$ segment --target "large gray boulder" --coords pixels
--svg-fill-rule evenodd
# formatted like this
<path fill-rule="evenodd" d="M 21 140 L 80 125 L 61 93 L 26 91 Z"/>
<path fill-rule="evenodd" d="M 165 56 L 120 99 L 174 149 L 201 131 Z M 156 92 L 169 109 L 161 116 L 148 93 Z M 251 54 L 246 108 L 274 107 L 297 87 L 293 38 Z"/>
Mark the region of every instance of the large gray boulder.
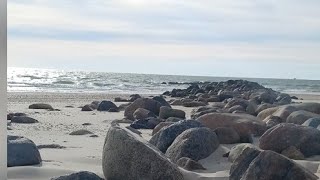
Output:
<path fill-rule="evenodd" d="M 82 171 L 78 172 L 62 176 L 53 178 L 50 179 L 52 180 L 103 180 L 103 179 L 94 173 L 86 171 Z"/>
<path fill-rule="evenodd" d="M 232 128 L 228 127 L 220 127 L 214 130 L 214 131 L 218 137 L 220 143 L 223 144 L 230 144 L 239 143 L 240 141 L 240 137 L 238 133 Z"/>
<path fill-rule="evenodd" d="M 152 99 L 144 98 L 140 98 L 136 100 L 133 103 L 126 107 L 126 108 L 124 112 L 124 116 L 129 119 L 132 120 L 134 120 L 133 113 L 139 108 L 147 109 L 148 110 L 152 112 L 156 115 L 159 115 L 160 107 L 163 106 L 159 102 Z"/>
<path fill-rule="evenodd" d="M 11 120 L 12 123 L 20 123 L 25 124 L 38 123 L 39 121 L 33 118 L 25 116 L 14 116 Z"/>
<path fill-rule="evenodd" d="M 139 120 L 139 119 L 143 119 L 151 117 L 156 117 L 156 115 L 152 112 L 146 109 L 142 108 L 138 108 L 138 109 L 134 111 L 133 115 L 134 119 Z"/>
<path fill-rule="evenodd" d="M 193 160 L 197 161 L 203 159 L 207 157 L 215 151 L 219 146 L 219 141 L 217 136 L 213 131 L 208 128 L 201 127 L 203 128 L 192 128 L 185 131 L 178 136 L 167 150 L 166 152 L 166 156 L 174 162 L 177 162 L 180 158 L 185 157 L 187 157 Z"/>
<path fill-rule="evenodd" d="M 9 167 L 20 166 L 35 165 L 40 164 L 42 160 L 39 152 L 36 145 L 35 145 L 33 141 L 24 137 L 16 136 L 7 136 L 7 166 Z"/>
<path fill-rule="evenodd" d="M 311 118 L 315 118 L 316 117 L 320 118 L 320 115 L 318 114 L 317 114 L 310 112 L 302 110 L 298 110 L 300 111 L 296 111 L 292 113 L 287 117 L 287 121 L 285 122 L 290 123 L 292 123 L 301 125 L 302 124 L 307 120 Z"/>
<path fill-rule="evenodd" d="M 241 180 L 268 180 L 266 179 L 275 180 L 316 180 L 319 178 L 308 170 L 297 164 L 293 161 L 283 156 L 272 151 L 262 151 L 251 163 L 243 175 Z"/>
<path fill-rule="evenodd" d="M 231 148 L 231 149 L 228 156 L 228 161 L 232 163 L 246 150 L 250 149 L 250 151 L 254 151 L 255 150 L 259 151 L 261 150 L 257 147 L 251 144 L 247 143 L 241 143 L 243 144 L 239 144 Z"/>
<path fill-rule="evenodd" d="M 188 129 L 200 127 L 202 127 L 202 125 L 200 122 L 193 120 L 183 120 L 169 126 L 165 128 L 163 128 L 155 134 L 152 137 L 149 142 L 158 148 L 161 152 L 165 153 L 166 152 L 168 148 L 176 138 L 177 137 L 183 132 Z"/>
<path fill-rule="evenodd" d="M 105 178 L 109 180 L 179 180 L 183 180 L 184 178 L 178 167 L 169 160 L 158 150 L 153 146 L 140 137 L 136 134 L 125 128 L 120 127 L 113 123 L 108 132 L 106 137 L 105 142 L 103 149 L 102 162 L 102 167 Z"/>
<path fill-rule="evenodd" d="M 164 119 L 166 119 L 170 117 L 175 117 L 183 119 L 185 119 L 185 117 L 186 113 L 184 111 L 177 109 L 173 109 L 169 107 L 165 106 L 162 106 L 160 109 L 159 118 Z"/>
<path fill-rule="evenodd" d="M 298 125 L 290 123 L 282 123 L 269 129 L 260 137 L 259 142 L 259 147 L 264 150 L 271 150 L 280 153 L 291 146 L 293 146 L 300 150 L 305 157 L 309 157 L 315 155 L 320 155 L 320 130 L 310 127 Z"/>
<path fill-rule="evenodd" d="M 156 96 L 152 98 L 153 100 L 157 101 L 162 105 L 160 106 L 165 106 L 171 108 L 171 106 L 163 97 L 159 96 Z"/>

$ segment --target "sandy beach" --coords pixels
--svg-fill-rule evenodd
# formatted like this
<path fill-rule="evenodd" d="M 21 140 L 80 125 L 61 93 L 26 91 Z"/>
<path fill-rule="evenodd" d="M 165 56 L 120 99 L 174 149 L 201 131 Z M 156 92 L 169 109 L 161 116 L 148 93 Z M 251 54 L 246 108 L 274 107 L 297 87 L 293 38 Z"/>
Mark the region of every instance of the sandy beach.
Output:
<path fill-rule="evenodd" d="M 30 124 L 20 124 L 12 123 L 10 126 L 12 130 L 8 130 L 8 135 L 24 136 L 30 139 L 37 145 L 57 144 L 66 148 L 60 149 L 43 148 L 39 150 L 43 161 L 41 165 L 32 166 L 12 167 L 8 168 L 8 179 L 13 180 L 23 179 L 26 180 L 41 180 L 85 170 L 93 172 L 102 177 L 103 177 L 102 166 L 102 150 L 106 134 L 113 120 L 125 118 L 123 111 L 117 112 L 100 112 L 98 111 L 84 112 L 79 107 L 97 100 L 109 100 L 113 101 L 115 97 L 129 98 L 129 94 L 120 94 L 68 93 L 8 93 L 8 113 L 13 112 L 18 112 L 25 113 L 29 116 L 38 120 L 40 123 Z M 212 155 L 205 159 L 198 161 L 208 170 L 203 170 L 192 172 L 185 171 L 181 168 L 185 175 L 185 179 L 228 179 L 231 163 L 225 158 L 221 156 L 229 151 L 235 144 L 221 145 Z M 46 103 L 51 105 L 55 108 L 61 111 L 36 110 L 27 108 L 31 103 Z M 317 173 L 320 161 L 297 161 L 302 165 L 306 167 L 314 173 Z M 68 133 L 80 129 L 86 129 L 94 133 L 98 137 L 91 137 L 88 135 L 72 136 Z M 303 98 L 303 102 L 320 102 L 320 95 L 294 95 L 300 98 Z M 194 109 L 180 106 L 174 106 L 175 109 L 180 109 L 186 112 L 186 119 L 190 118 L 191 110 Z M 147 140 L 151 137 L 152 130 L 140 130 Z M 83 123 L 89 123 L 92 125 L 84 126 Z M 258 139 L 254 139 L 254 144 L 257 144 Z M 123 104 L 121 103 L 114 103 L 117 105 Z M 129 124 L 121 124 L 125 126 Z M 143 96 L 148 97 L 148 95 Z"/>

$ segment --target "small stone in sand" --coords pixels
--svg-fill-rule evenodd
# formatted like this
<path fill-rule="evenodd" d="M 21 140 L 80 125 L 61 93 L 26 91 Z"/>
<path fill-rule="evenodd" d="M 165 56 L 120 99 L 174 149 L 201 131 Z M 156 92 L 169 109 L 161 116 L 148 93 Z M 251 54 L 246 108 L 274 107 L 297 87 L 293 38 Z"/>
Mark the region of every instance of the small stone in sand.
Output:
<path fill-rule="evenodd" d="M 80 171 L 82 172 L 78 172 L 71 174 L 67 175 L 54 178 L 51 178 L 51 180 L 103 180 L 103 179 L 99 177 L 99 176 L 91 172 L 85 171 Z"/>
<path fill-rule="evenodd" d="M 30 117 L 22 116 L 16 116 L 12 118 L 11 122 L 14 123 L 27 123 L 25 124 L 34 123 L 38 123 L 38 120 L 35 119 Z"/>
<path fill-rule="evenodd" d="M 93 134 L 93 133 L 87 130 L 83 129 L 79 130 L 77 130 L 70 133 L 69 135 L 82 135 Z"/>
<path fill-rule="evenodd" d="M 49 149 L 63 149 L 67 147 L 63 146 L 62 146 L 58 144 L 45 144 L 43 145 L 38 145 L 37 148 L 40 149 L 48 148 Z"/>
<path fill-rule="evenodd" d="M 93 125 L 90 123 L 84 123 L 81 125 L 86 126 Z"/>

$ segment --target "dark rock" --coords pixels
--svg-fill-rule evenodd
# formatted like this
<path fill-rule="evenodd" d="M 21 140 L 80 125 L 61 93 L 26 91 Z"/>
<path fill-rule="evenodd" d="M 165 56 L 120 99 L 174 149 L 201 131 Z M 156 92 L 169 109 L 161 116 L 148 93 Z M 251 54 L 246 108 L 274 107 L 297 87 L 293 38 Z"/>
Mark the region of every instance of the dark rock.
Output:
<path fill-rule="evenodd" d="M 82 111 L 93 111 L 94 109 L 91 104 L 86 104 L 88 105 L 83 106 L 81 110 Z"/>
<path fill-rule="evenodd" d="M 168 148 L 176 138 L 178 136 L 183 132 L 188 129 L 193 128 L 202 127 L 202 125 L 200 122 L 192 120 L 184 120 L 173 124 L 165 128 L 163 128 L 155 134 L 153 136 L 150 140 L 149 142 L 158 148 L 161 152 L 165 153 Z"/>
<path fill-rule="evenodd" d="M 264 120 L 263 120 L 266 124 L 267 128 L 270 128 L 275 126 L 281 123 L 283 122 L 281 121 L 283 121 L 280 117 L 271 115 L 269 116 Z"/>
<path fill-rule="evenodd" d="M 315 155 L 319 155 L 320 151 L 320 131 L 314 128 L 310 127 L 304 126 L 288 123 L 282 123 L 268 130 L 261 136 L 260 140 L 259 148 L 266 150 L 271 150 L 280 153 L 291 146 L 293 146 L 300 150 L 305 157 L 309 157 Z"/>
<path fill-rule="evenodd" d="M 14 116 L 11 120 L 12 123 L 23 123 L 27 124 L 34 123 L 38 123 L 39 121 L 33 118 L 24 116 Z"/>
<path fill-rule="evenodd" d="M 267 179 L 278 180 L 315 180 L 319 178 L 308 170 L 297 164 L 293 161 L 283 156 L 272 151 L 262 151 L 252 162 L 244 174 L 243 173 L 242 179 L 247 180 L 263 180 Z"/>
<path fill-rule="evenodd" d="M 228 127 L 218 127 L 220 128 L 216 128 L 214 131 L 218 137 L 220 144 L 229 144 L 240 143 L 240 137 L 238 133 L 232 128 Z"/>
<path fill-rule="evenodd" d="M 116 97 L 114 100 L 114 102 L 130 102 L 130 100 L 119 97 Z"/>
<path fill-rule="evenodd" d="M 156 115 L 159 115 L 159 113 L 161 105 L 159 102 L 151 99 L 145 98 L 140 98 L 136 100 L 130 105 L 125 109 L 124 116 L 129 119 L 132 120 L 134 120 L 133 113 L 139 108 L 143 108 L 148 110 L 152 112 Z"/>
<path fill-rule="evenodd" d="M 134 119 L 139 120 L 151 117 L 156 117 L 156 115 L 152 112 L 146 109 L 140 108 L 139 108 L 135 110 L 133 114 Z"/>
<path fill-rule="evenodd" d="M 86 126 L 93 125 L 90 123 L 84 123 L 81 125 Z"/>
<path fill-rule="evenodd" d="M 82 171 L 78 172 L 67 175 L 54 178 L 51 178 L 51 180 L 103 180 L 103 178 L 101 178 L 97 175 L 91 172 L 85 171 Z"/>
<path fill-rule="evenodd" d="M 29 109 L 46 109 L 50 110 L 54 109 L 51 105 L 47 104 L 39 103 L 35 103 L 37 104 L 33 104 L 29 106 Z"/>
<path fill-rule="evenodd" d="M 243 106 L 239 105 L 234 105 L 236 106 L 233 106 L 230 108 L 228 110 L 229 113 L 234 113 L 232 112 L 238 111 L 245 112 L 246 111 Z"/>
<path fill-rule="evenodd" d="M 106 179 L 115 180 L 137 179 L 172 180 L 183 180 L 184 178 L 178 167 L 166 158 L 162 153 L 147 142 L 142 138 L 135 134 L 125 128 L 122 128 L 116 125 L 112 125 L 109 130 L 106 137 L 104 146 L 103 150 L 102 163 L 102 167 L 104 175 Z"/>
<path fill-rule="evenodd" d="M 118 109 L 118 108 L 113 102 L 109 101 L 102 101 L 99 105 L 97 109 L 99 111 L 109 111 L 109 109 L 114 108 L 114 109 Z"/>
<path fill-rule="evenodd" d="M 306 121 L 301 125 L 306 126 L 307 126 L 311 127 L 316 128 L 320 125 L 320 118 L 318 117 L 316 118 L 311 118 Z"/>
<path fill-rule="evenodd" d="M 77 130 L 70 133 L 69 135 L 82 135 L 93 134 L 93 133 L 85 129 L 80 129 L 82 130 Z"/>
<path fill-rule="evenodd" d="M 152 98 L 154 100 L 160 103 L 162 107 L 163 106 L 170 107 L 171 109 L 171 105 L 162 97 L 160 96 L 156 96 Z"/>
<path fill-rule="evenodd" d="M 42 160 L 39 152 L 34 142 L 24 137 L 14 136 L 7 136 L 7 166 L 9 167 L 20 166 L 35 165 L 40 164 Z"/>
<path fill-rule="evenodd" d="M 89 136 L 90 137 L 95 138 L 100 136 L 94 134 Z"/>
<path fill-rule="evenodd" d="M 298 100 L 299 100 L 299 98 L 295 96 L 292 96 L 291 99 Z"/>
<path fill-rule="evenodd" d="M 163 128 L 167 127 L 175 123 L 172 122 L 162 122 L 160 123 L 153 129 L 152 136 L 158 132 Z"/>
<path fill-rule="evenodd" d="M 11 120 L 14 116 L 28 116 L 24 113 L 10 113 L 8 114 L 7 115 L 7 120 Z"/>
<path fill-rule="evenodd" d="M 143 98 L 138 94 L 134 94 L 130 95 L 130 97 L 129 101 L 131 102 L 135 102 L 134 101 L 140 98 Z"/>
<path fill-rule="evenodd" d="M 191 159 L 186 157 L 184 157 L 180 158 L 177 162 L 177 165 L 180 167 L 189 171 L 200 170 L 206 170 L 206 168 L 205 168 L 199 163 Z"/>
<path fill-rule="evenodd" d="M 208 128 L 201 127 L 203 128 L 192 128 L 187 130 L 183 132 L 178 136 L 176 138 L 174 141 L 167 150 L 166 152 L 166 156 L 174 162 L 177 162 L 180 158 L 185 157 L 187 157 L 193 160 L 197 161 L 205 158 L 212 154 L 219 146 L 219 141 L 217 135 L 212 131 Z"/>
<path fill-rule="evenodd" d="M 63 146 L 62 146 L 58 144 L 45 144 L 43 145 L 38 145 L 37 148 L 40 149 L 63 149 L 67 147 Z"/>
<path fill-rule="evenodd" d="M 206 106 L 207 104 L 203 102 L 195 101 L 191 101 L 193 102 L 184 102 L 182 105 L 185 107 L 193 107 Z"/>
<path fill-rule="evenodd" d="M 151 118 L 140 119 L 133 122 L 130 126 L 131 127 L 135 129 L 154 129 L 161 121 L 158 119 L 153 117 L 149 117 Z"/>
<path fill-rule="evenodd" d="M 175 117 L 170 117 L 166 119 L 166 122 L 178 122 L 182 120 L 183 120 L 183 119 Z"/>
<path fill-rule="evenodd" d="M 107 111 L 110 112 L 119 112 L 118 108 L 111 108 Z"/>
<path fill-rule="evenodd" d="M 281 154 L 287 157 L 288 158 L 297 160 L 301 160 L 305 159 L 304 155 L 295 147 L 293 146 L 291 146 L 281 152 Z"/>
<path fill-rule="evenodd" d="M 247 143 L 241 143 L 243 144 L 239 144 L 231 148 L 231 149 L 228 156 L 228 161 L 232 163 L 240 156 L 241 156 L 244 151 L 245 150 L 249 150 L 250 152 L 255 151 L 259 151 L 261 150 L 257 147 L 251 144 Z"/>
<path fill-rule="evenodd" d="M 160 109 L 159 118 L 164 119 L 166 119 L 170 117 L 175 117 L 183 119 L 185 119 L 185 117 L 186 113 L 184 111 L 177 109 L 173 109 L 169 107 L 165 106 L 162 106 Z"/>

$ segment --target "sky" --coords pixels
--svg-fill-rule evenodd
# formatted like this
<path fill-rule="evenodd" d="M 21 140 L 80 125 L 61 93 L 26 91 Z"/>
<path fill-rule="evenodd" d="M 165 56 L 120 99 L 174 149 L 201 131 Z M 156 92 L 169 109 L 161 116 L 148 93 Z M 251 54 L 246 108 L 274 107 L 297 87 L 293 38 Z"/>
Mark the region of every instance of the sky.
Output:
<path fill-rule="evenodd" d="M 126 72 L 141 73 L 244 77 L 320 79 L 320 0 L 224 0 L 85 0 L 9 0 L 8 5 L 8 66 L 13 67 L 48 68 L 71 70 L 81 70 L 111 72 Z"/>

